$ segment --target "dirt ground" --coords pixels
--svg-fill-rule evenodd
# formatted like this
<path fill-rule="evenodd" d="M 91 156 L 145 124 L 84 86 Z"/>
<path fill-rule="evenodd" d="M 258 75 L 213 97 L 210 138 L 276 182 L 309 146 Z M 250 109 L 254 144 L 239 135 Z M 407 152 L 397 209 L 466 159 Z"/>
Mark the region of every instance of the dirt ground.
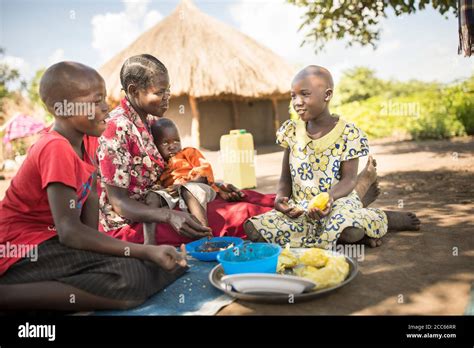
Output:
<path fill-rule="evenodd" d="M 474 280 L 474 179 L 474 136 L 446 141 L 401 142 L 381 141 L 372 143 L 371 151 L 377 159 L 382 194 L 372 206 L 392 210 L 415 211 L 422 221 L 421 232 L 401 232 L 386 235 L 383 246 L 375 249 L 365 249 L 365 260 L 359 263 L 360 273 L 351 284 L 331 294 L 309 302 L 284 305 L 266 305 L 237 301 L 221 310 L 218 315 L 273 315 L 354 314 L 358 315 L 413 314 L 433 315 L 438 314 L 463 314 L 467 306 L 470 288 Z M 259 148 L 256 165 L 258 191 L 266 193 L 274 192 L 279 177 L 282 152 L 275 147 Z M 217 152 L 205 152 L 206 157 L 213 163 L 217 178 L 223 178 Z M 2 197 L 9 181 L 0 181 L 0 199 Z"/>

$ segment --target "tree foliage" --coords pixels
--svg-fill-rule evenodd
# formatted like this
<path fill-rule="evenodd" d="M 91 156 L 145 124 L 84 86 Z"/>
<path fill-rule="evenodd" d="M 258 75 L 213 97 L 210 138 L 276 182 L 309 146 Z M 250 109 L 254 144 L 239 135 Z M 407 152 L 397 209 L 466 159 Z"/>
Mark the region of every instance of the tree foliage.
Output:
<path fill-rule="evenodd" d="M 363 46 L 370 45 L 375 48 L 381 33 L 380 20 L 386 17 L 391 10 L 397 16 L 407 14 L 409 15 L 425 9 L 430 6 L 443 15 L 451 12 L 456 14 L 457 0 L 343 0 L 286 0 L 290 3 L 306 9 L 300 29 L 307 29 L 307 34 L 302 44 L 313 43 L 316 51 L 321 50 L 327 42 L 333 39 L 347 39 L 349 47 L 357 42 Z"/>

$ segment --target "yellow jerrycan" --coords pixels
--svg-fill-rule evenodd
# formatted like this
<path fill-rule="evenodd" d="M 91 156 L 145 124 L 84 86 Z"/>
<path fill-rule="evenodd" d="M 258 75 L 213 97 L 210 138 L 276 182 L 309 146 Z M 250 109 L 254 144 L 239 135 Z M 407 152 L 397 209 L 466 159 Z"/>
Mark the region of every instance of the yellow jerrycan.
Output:
<path fill-rule="evenodd" d="M 257 187 L 256 186 L 255 158 L 253 136 L 244 129 L 237 130 L 232 130 L 227 134 L 220 137 L 220 158 L 224 171 L 224 182 L 234 184 L 238 189 L 253 188 Z"/>

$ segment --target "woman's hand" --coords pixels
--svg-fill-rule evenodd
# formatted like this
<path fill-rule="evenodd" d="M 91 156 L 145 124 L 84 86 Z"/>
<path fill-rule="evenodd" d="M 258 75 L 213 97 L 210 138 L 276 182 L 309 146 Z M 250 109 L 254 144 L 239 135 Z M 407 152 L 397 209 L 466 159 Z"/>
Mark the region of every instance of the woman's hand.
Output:
<path fill-rule="evenodd" d="M 288 204 L 289 197 L 277 197 L 275 200 L 274 206 L 275 210 L 276 210 L 286 215 L 291 218 L 296 218 L 302 215 L 304 212 L 303 210 L 296 207 L 293 207 Z"/>
<path fill-rule="evenodd" d="M 316 208 L 309 209 L 307 214 L 311 219 L 315 220 L 319 220 L 327 216 L 331 211 L 332 205 L 334 201 L 334 200 L 331 194 L 330 197 L 325 209 L 323 210 Z"/>
<path fill-rule="evenodd" d="M 245 194 L 233 185 L 232 184 L 220 183 L 221 184 L 216 183 L 219 189 L 218 193 L 221 198 L 227 201 L 239 201 L 246 196 L 245 195 Z"/>
<path fill-rule="evenodd" d="M 167 271 L 172 271 L 178 267 L 187 267 L 186 255 L 186 251 L 183 243 L 181 246 L 181 253 L 177 251 L 174 247 L 166 245 L 156 246 L 150 246 L 147 250 L 147 258 L 152 262 L 158 265 Z"/>
<path fill-rule="evenodd" d="M 182 235 L 191 239 L 197 239 L 205 237 L 212 237 L 212 235 L 210 227 L 203 226 L 195 217 L 185 212 L 178 211 L 172 210 L 174 211 L 170 211 L 170 216 L 167 222 L 177 232 Z"/>

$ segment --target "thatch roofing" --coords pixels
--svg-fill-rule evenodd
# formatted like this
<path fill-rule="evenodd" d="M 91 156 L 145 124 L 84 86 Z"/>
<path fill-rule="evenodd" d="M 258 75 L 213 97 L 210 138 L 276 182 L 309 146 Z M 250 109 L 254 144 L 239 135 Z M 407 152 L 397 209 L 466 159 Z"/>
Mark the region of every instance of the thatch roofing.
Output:
<path fill-rule="evenodd" d="M 228 25 L 202 12 L 189 0 L 183 0 L 171 14 L 144 33 L 130 45 L 102 66 L 100 72 L 106 81 L 109 97 L 116 100 L 120 98 L 121 88 L 119 78 L 120 69 L 124 61 L 131 56 L 144 53 L 152 54 L 162 61 L 169 69 L 172 96 L 189 95 L 196 98 L 225 97 L 250 98 L 277 97 L 288 96 L 291 80 L 295 71 L 285 60 L 251 38 Z"/>

